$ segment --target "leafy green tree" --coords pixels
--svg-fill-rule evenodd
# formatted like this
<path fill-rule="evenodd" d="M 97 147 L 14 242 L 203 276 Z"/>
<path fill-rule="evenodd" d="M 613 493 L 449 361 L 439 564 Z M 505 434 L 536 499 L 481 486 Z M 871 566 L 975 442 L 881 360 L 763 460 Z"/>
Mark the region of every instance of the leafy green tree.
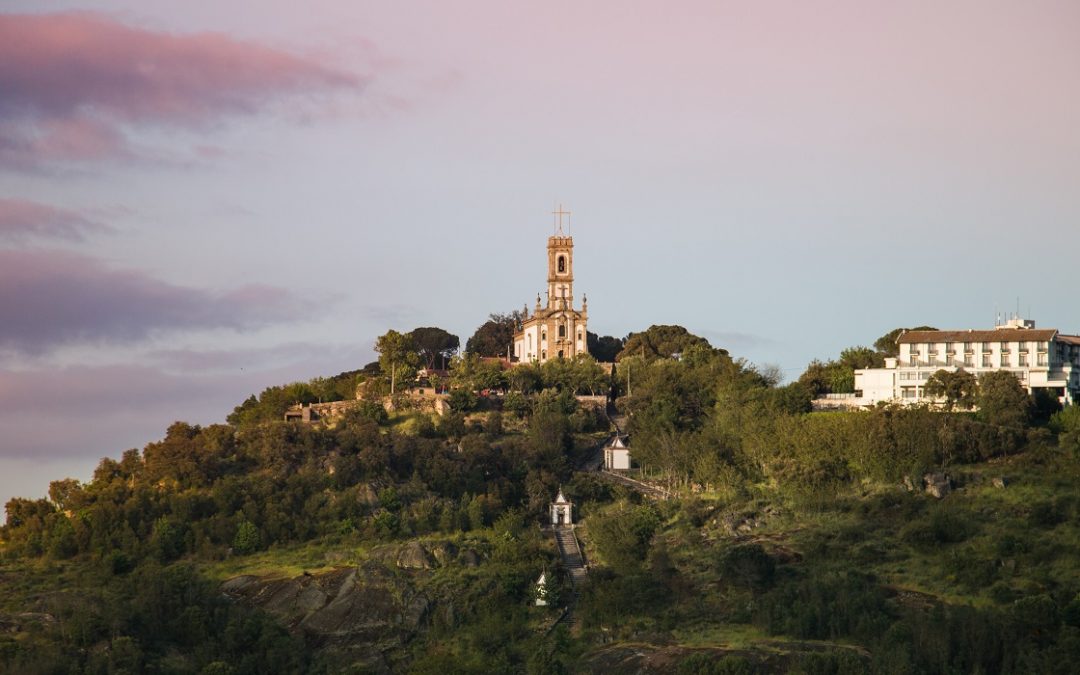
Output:
<path fill-rule="evenodd" d="M 946 408 L 951 411 L 958 406 L 965 409 L 969 409 L 974 405 L 978 389 L 978 380 L 974 375 L 960 368 L 953 373 L 940 368 L 927 379 L 925 387 L 926 394 L 935 398 L 944 398 L 946 402 Z"/>
<path fill-rule="evenodd" d="M 391 396 L 396 392 L 396 386 L 399 376 L 405 376 L 407 372 L 415 369 L 419 358 L 414 345 L 408 336 L 394 330 L 390 330 L 385 334 L 379 337 L 374 348 L 380 355 L 379 362 L 382 372 L 390 372 Z"/>
<path fill-rule="evenodd" d="M 85 498 L 83 492 L 81 483 L 77 480 L 68 478 L 63 480 L 53 481 L 49 484 L 48 494 L 51 501 L 61 510 L 73 510 L 79 508 Z"/>
<path fill-rule="evenodd" d="M 495 360 L 487 360 L 474 353 L 468 353 L 453 360 L 450 380 L 453 387 L 475 392 L 486 390 L 496 390 L 506 388 L 507 376 L 503 369 L 502 362 Z"/>
<path fill-rule="evenodd" d="M 897 328 L 888 332 L 876 340 L 873 345 L 874 349 L 883 356 L 896 357 L 899 355 L 899 347 L 897 341 L 904 332 L 911 331 L 933 331 L 938 329 L 933 327 L 924 325 L 911 328 Z"/>
<path fill-rule="evenodd" d="M 660 524 L 659 513 L 650 505 L 646 504 L 635 506 L 624 502 L 605 509 L 597 518 L 590 518 L 590 536 L 598 552 L 605 562 L 618 572 L 628 574 L 638 571 L 649 553 L 651 541 Z"/>
<path fill-rule="evenodd" d="M 406 335 L 412 342 L 420 357 L 422 363 L 429 369 L 434 369 L 447 362 L 457 351 L 460 345 L 460 338 L 439 327 L 418 327 Z"/>
<path fill-rule="evenodd" d="M 838 361 L 845 366 L 853 370 L 880 367 L 884 365 L 883 357 L 872 349 L 862 346 L 857 346 L 844 349 L 841 353 Z"/>
<path fill-rule="evenodd" d="M 587 332 L 587 347 L 589 354 L 598 361 L 607 363 L 614 362 L 619 353 L 624 348 L 624 340 L 608 335 L 604 337 L 592 332 Z"/>
<path fill-rule="evenodd" d="M 755 590 L 761 590 L 771 585 L 775 570 L 775 562 L 772 557 L 768 555 L 760 544 L 746 544 L 734 546 L 725 550 L 719 559 L 719 570 L 724 578 L 737 586 Z"/>
<path fill-rule="evenodd" d="M 727 355 L 726 350 L 714 349 L 705 338 L 692 334 L 684 327 L 677 325 L 653 325 L 643 332 L 632 333 L 625 339 L 623 347 L 616 357 L 616 361 L 621 361 L 625 358 L 632 356 L 643 356 L 647 360 L 658 358 L 671 358 L 676 355 L 681 355 L 694 346 L 698 346 Z"/>
<path fill-rule="evenodd" d="M 1025 427 L 1031 418 L 1031 399 L 1015 375 L 1007 371 L 995 371 L 982 374 L 978 379 L 979 391 L 976 399 L 979 410 L 979 416 L 988 423 L 1009 427 Z"/>
<path fill-rule="evenodd" d="M 1073 452 L 1075 456 L 1080 457 L 1080 405 L 1073 403 L 1051 416 L 1048 426 L 1051 431 L 1058 434 L 1058 440 L 1060 447 Z"/>
<path fill-rule="evenodd" d="M 232 543 L 232 547 L 235 552 L 240 555 L 246 555 L 258 551 L 262 546 L 262 538 L 257 526 L 245 519 L 240 522 L 238 526 Z"/>
<path fill-rule="evenodd" d="M 513 344 L 513 335 L 519 328 L 525 316 L 521 310 L 516 310 L 506 314 L 491 314 L 486 322 L 479 327 L 466 343 L 466 353 L 492 357 L 506 357 Z"/>
<path fill-rule="evenodd" d="M 838 361 L 831 361 L 824 363 L 818 360 L 814 360 L 808 366 L 805 372 L 799 377 L 798 382 L 816 397 L 830 393 L 850 393 L 854 391 L 854 369 L 849 364 Z"/>

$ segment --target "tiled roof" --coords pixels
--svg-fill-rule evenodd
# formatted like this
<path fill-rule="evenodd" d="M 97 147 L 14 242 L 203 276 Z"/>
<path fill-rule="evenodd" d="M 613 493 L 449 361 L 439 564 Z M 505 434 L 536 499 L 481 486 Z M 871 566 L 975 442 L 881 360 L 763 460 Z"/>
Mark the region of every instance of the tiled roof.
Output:
<path fill-rule="evenodd" d="M 897 341 L 900 344 L 923 343 L 963 342 L 987 342 L 1050 341 L 1057 333 L 1057 329 L 1011 329 L 978 330 L 909 331 L 900 336 Z"/>
<path fill-rule="evenodd" d="M 1080 336 L 1068 335 L 1063 335 L 1059 334 L 1057 337 L 1057 341 L 1072 345 L 1080 345 Z"/>

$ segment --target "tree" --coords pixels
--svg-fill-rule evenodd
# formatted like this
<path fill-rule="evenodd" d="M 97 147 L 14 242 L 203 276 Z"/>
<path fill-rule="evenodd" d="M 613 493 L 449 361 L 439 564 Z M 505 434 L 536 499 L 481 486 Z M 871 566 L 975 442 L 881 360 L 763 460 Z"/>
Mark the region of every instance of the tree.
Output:
<path fill-rule="evenodd" d="M 396 383 L 399 372 L 416 367 L 418 356 L 414 346 L 407 336 L 394 330 L 390 330 L 378 338 L 375 348 L 380 355 L 379 362 L 382 372 L 389 372 L 391 377 L 391 396 L 396 392 Z"/>
<path fill-rule="evenodd" d="M 456 357 L 452 363 L 451 383 L 453 387 L 465 389 L 469 391 L 480 391 L 505 388 L 507 380 L 501 361 L 487 361 L 472 353 L 467 353 L 462 356 Z"/>
<path fill-rule="evenodd" d="M 589 354 L 593 356 L 598 362 L 614 362 L 618 354 L 623 348 L 624 344 L 623 340 L 609 335 L 600 337 L 597 333 L 587 332 L 587 347 Z"/>
<path fill-rule="evenodd" d="M 456 353 L 460 345 L 460 338 L 439 327 L 418 327 L 406 335 L 412 342 L 422 361 L 428 369 L 434 369 L 443 364 Z"/>
<path fill-rule="evenodd" d="M 879 338 L 874 342 L 873 346 L 876 351 L 883 356 L 892 357 L 897 357 L 899 354 L 899 346 L 896 342 L 900 335 L 907 331 L 933 331 L 938 329 L 930 326 L 918 326 L 913 328 L 895 328 Z"/>
<path fill-rule="evenodd" d="M 815 359 L 808 366 L 806 371 L 799 377 L 798 382 L 816 397 L 829 393 L 849 393 L 854 391 L 854 369 L 849 365 L 840 361 L 831 361 L 824 363 Z"/>
<path fill-rule="evenodd" d="M 605 562 L 617 571 L 626 574 L 637 571 L 649 552 L 652 538 L 660 524 L 659 513 L 650 505 L 635 506 L 622 503 L 608 508 L 600 514 L 598 519 L 590 519 L 590 535 L 598 551 Z"/>
<path fill-rule="evenodd" d="M 237 554 L 242 555 L 253 553 L 261 548 L 261 536 L 257 527 L 249 521 L 245 520 L 240 522 L 233 540 L 233 549 Z"/>
<path fill-rule="evenodd" d="M 855 346 L 843 350 L 840 355 L 839 362 L 852 370 L 870 368 L 880 367 L 884 365 L 883 357 L 872 349 L 862 346 Z"/>
<path fill-rule="evenodd" d="M 474 334 L 466 343 L 466 353 L 492 357 L 505 357 L 513 345 L 513 335 L 519 328 L 524 318 L 524 314 L 519 309 L 506 314 L 491 314 L 488 321 L 479 327 Z"/>
<path fill-rule="evenodd" d="M 714 349 L 705 338 L 690 333 L 686 328 L 676 325 L 653 325 L 643 332 L 630 334 L 625 340 L 622 349 L 616 357 L 616 362 L 631 356 L 643 356 L 648 360 L 659 358 L 671 358 L 676 355 L 681 355 L 696 345 L 726 355 L 728 351 L 721 349 Z"/>
<path fill-rule="evenodd" d="M 978 391 L 978 382 L 975 376 L 961 368 L 952 373 L 941 368 L 928 378 L 925 387 L 925 393 L 932 397 L 945 399 L 947 409 L 951 411 L 958 405 L 962 408 L 969 409 L 975 402 L 975 398 Z"/>
<path fill-rule="evenodd" d="M 1014 374 L 1007 371 L 986 372 L 978 378 L 979 389 L 977 399 L 980 417 L 988 423 L 1010 427 L 1023 427 L 1029 422 L 1031 414 L 1031 399 Z"/>
<path fill-rule="evenodd" d="M 77 509 L 83 498 L 81 483 L 77 480 L 68 478 L 68 479 L 53 481 L 49 484 L 48 494 L 51 501 L 61 510 L 72 510 Z"/>

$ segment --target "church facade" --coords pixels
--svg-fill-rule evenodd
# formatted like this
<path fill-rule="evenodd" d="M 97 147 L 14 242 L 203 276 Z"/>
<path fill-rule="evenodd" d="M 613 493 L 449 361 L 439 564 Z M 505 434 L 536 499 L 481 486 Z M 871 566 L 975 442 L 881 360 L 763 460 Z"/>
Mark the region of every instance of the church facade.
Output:
<path fill-rule="evenodd" d="M 561 227 L 558 233 L 548 238 L 547 249 L 548 276 L 547 281 L 546 304 L 542 304 L 538 294 L 534 310 L 530 315 L 527 303 L 524 309 L 525 317 L 519 330 L 514 337 L 513 356 L 520 362 L 537 362 L 542 363 L 554 358 L 572 358 L 577 355 L 587 353 L 587 300 L 584 296 L 580 311 L 574 308 L 573 275 L 573 237 L 562 234 Z"/>

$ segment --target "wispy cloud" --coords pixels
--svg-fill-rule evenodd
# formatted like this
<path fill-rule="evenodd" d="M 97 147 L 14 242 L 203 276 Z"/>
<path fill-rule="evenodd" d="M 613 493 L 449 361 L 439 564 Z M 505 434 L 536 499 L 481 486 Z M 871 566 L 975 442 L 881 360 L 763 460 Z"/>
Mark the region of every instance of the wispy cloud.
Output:
<path fill-rule="evenodd" d="M 104 224 L 75 211 L 51 206 L 28 200 L 0 198 L 0 239 L 18 242 L 30 239 L 60 239 L 72 241 L 82 241 L 86 235 L 111 231 L 110 227 Z"/>
<path fill-rule="evenodd" d="M 143 272 L 111 268 L 92 258 L 65 252 L 41 250 L 11 251 L 0 251 L 0 347 L 20 353 L 39 354 L 62 345 L 86 342 L 134 342 L 163 331 L 210 329 L 218 328 L 247 329 L 292 320 L 306 314 L 308 306 L 287 290 L 264 285 L 252 285 L 224 291 L 206 290 L 175 285 L 154 278 Z"/>
<path fill-rule="evenodd" d="M 0 159 L 11 165 L 35 169 L 43 163 L 120 158 L 137 154 L 127 132 L 143 126 L 200 128 L 227 116 L 254 114 L 283 97 L 362 88 L 365 79 L 316 61 L 262 45 L 237 40 L 220 33 L 175 34 L 124 25 L 108 17 L 90 13 L 65 13 L 42 15 L 0 15 L 0 151 Z"/>

